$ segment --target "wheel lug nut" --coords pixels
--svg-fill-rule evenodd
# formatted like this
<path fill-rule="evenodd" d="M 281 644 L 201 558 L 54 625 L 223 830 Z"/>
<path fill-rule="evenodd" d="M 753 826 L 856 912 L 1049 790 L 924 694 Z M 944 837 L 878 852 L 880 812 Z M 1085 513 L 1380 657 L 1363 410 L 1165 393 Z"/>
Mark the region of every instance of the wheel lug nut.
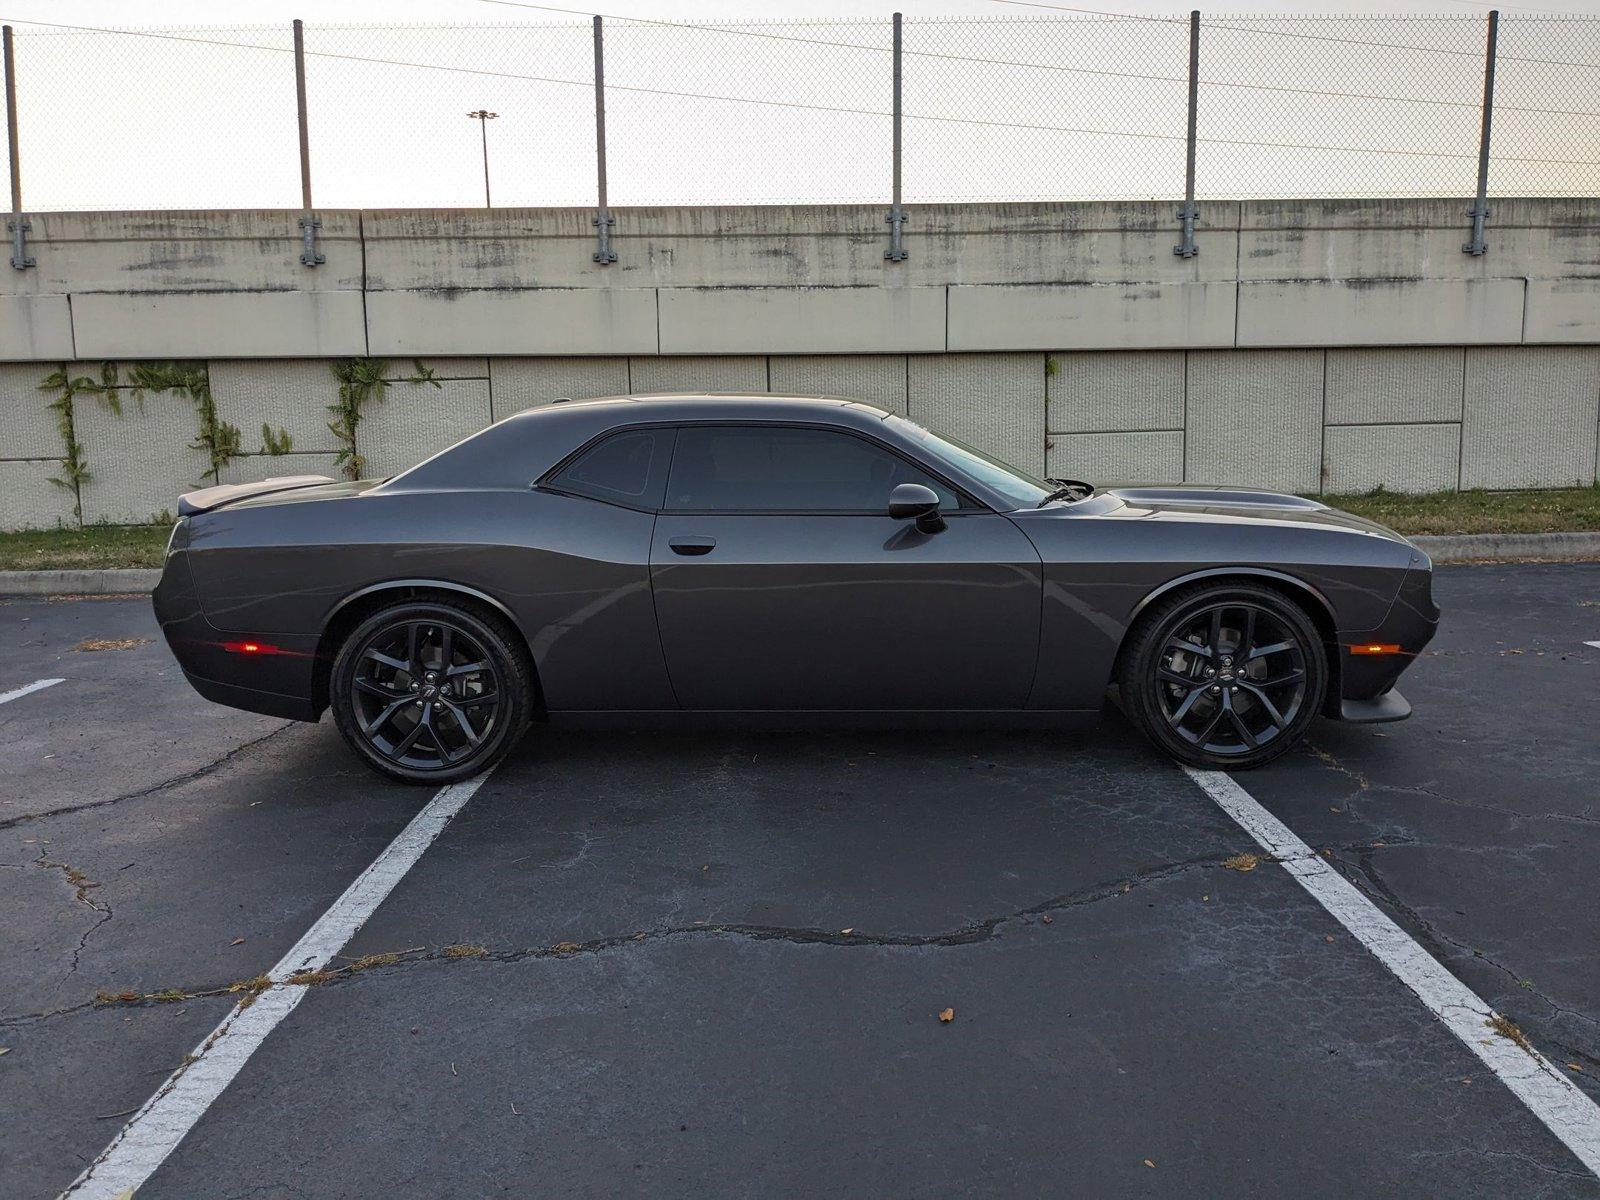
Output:
<path fill-rule="evenodd" d="M 1216 686 L 1211 686 L 1210 690 L 1212 694 L 1216 694 L 1220 693 L 1220 688 Z"/>

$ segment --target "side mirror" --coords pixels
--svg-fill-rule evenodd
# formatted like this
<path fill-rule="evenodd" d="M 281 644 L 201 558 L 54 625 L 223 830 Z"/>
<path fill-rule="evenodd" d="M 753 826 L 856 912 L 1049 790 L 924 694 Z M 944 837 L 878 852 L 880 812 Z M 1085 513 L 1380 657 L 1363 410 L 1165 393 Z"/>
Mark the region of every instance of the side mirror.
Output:
<path fill-rule="evenodd" d="M 945 528 L 945 523 L 939 512 L 939 498 L 932 489 L 924 485 L 913 483 L 901 483 L 892 490 L 889 500 L 888 515 L 895 519 L 914 519 L 918 530 L 925 533 L 935 533 Z"/>

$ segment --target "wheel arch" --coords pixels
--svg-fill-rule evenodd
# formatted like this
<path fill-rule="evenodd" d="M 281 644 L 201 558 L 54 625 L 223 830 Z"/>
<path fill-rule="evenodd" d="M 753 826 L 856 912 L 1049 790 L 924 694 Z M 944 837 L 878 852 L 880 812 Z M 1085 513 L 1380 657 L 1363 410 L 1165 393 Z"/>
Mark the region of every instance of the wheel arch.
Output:
<path fill-rule="evenodd" d="M 398 600 L 426 600 L 432 597 L 472 601 L 505 622 L 522 652 L 534 687 L 534 708 L 537 713 L 543 711 L 543 694 L 536 663 L 524 631 L 511 610 L 497 598 L 476 588 L 448 581 L 429 578 L 408 578 L 384 581 L 366 586 L 344 597 L 333 609 L 324 623 L 315 654 L 312 700 L 318 714 L 329 704 L 329 690 L 334 659 L 348 634 L 369 615 Z"/>
<path fill-rule="evenodd" d="M 1247 566 L 1225 566 L 1193 571 L 1164 582 L 1144 596 L 1130 614 L 1118 647 L 1113 678 L 1119 670 L 1123 651 L 1146 613 L 1164 596 L 1180 588 L 1198 583 L 1212 584 L 1245 583 L 1269 587 L 1299 604 L 1307 613 L 1324 643 L 1329 677 L 1323 711 L 1325 715 L 1338 716 L 1342 691 L 1342 673 L 1333 605 L 1319 589 L 1297 576 L 1268 568 Z"/>

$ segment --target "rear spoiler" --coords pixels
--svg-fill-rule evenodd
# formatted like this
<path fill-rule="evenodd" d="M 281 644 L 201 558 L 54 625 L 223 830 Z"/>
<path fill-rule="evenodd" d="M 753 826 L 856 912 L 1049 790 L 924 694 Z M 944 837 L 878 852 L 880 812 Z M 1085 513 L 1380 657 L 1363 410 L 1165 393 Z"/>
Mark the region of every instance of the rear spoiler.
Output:
<path fill-rule="evenodd" d="M 299 475 L 270 478 L 259 482 L 215 486 L 186 493 L 178 498 L 178 511 L 180 518 L 210 511 L 234 502 L 256 496 L 334 483 L 331 477 L 316 475 Z"/>

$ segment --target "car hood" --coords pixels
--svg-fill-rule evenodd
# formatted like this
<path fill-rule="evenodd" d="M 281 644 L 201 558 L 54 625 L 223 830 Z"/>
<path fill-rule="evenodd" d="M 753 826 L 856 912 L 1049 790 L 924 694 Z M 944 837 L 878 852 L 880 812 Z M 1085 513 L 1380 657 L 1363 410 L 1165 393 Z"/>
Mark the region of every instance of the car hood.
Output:
<path fill-rule="evenodd" d="M 1271 491 L 1220 485 L 1176 485 L 1172 486 L 1130 486 L 1104 489 L 1096 494 L 1112 497 L 1129 507 L 1156 518 L 1166 515 L 1179 519 L 1212 516 L 1226 520 L 1289 523 L 1364 533 L 1408 545 L 1412 544 L 1400 534 L 1376 522 L 1331 507 L 1319 501 Z"/>

